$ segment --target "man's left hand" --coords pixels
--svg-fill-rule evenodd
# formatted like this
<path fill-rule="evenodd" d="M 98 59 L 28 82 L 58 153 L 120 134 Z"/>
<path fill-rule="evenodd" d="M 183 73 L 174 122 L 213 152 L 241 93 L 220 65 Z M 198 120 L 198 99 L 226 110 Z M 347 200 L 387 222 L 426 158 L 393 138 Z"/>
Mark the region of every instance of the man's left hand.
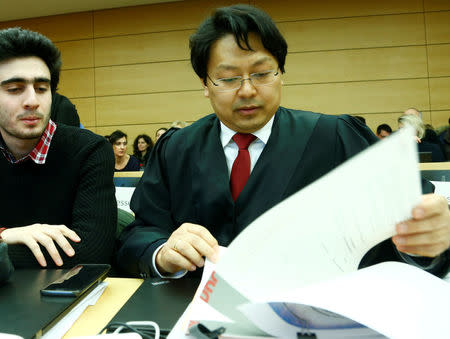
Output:
<path fill-rule="evenodd" d="M 410 254 L 428 257 L 436 257 L 442 253 L 450 247 L 450 212 L 448 206 L 447 201 L 444 197 L 434 194 L 422 195 L 422 202 L 412 210 L 412 218 L 396 225 L 396 234 L 392 239 L 398 250 Z"/>

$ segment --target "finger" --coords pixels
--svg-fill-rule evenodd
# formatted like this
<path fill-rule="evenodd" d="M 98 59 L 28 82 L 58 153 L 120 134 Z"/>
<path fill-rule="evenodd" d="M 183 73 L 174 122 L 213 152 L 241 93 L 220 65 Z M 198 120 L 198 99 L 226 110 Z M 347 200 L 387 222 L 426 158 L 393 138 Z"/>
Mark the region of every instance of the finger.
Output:
<path fill-rule="evenodd" d="M 36 241 L 40 244 L 45 247 L 50 256 L 58 267 L 63 265 L 63 260 L 62 260 L 58 251 L 54 243 L 53 239 L 46 234 L 44 233 L 38 232 L 33 235 Z"/>
<path fill-rule="evenodd" d="M 177 252 L 186 259 L 190 262 L 198 267 L 204 267 L 204 260 L 201 254 L 193 245 L 188 236 L 185 240 L 178 238 L 171 250 Z M 207 243 L 195 235 L 193 237 L 198 239 L 205 244 Z"/>
<path fill-rule="evenodd" d="M 447 200 L 442 196 L 434 194 L 427 194 L 422 196 L 422 200 L 420 204 L 413 209 L 412 214 L 414 219 L 419 220 L 433 216 L 438 215 L 445 213 L 449 214 Z"/>
<path fill-rule="evenodd" d="M 393 237 L 393 240 L 396 245 L 405 246 L 427 245 L 431 245 L 440 244 L 445 248 L 449 246 L 450 241 L 447 234 L 444 229 L 440 229 L 433 232 L 429 232 L 419 233 L 404 235 L 397 235 Z"/>
<path fill-rule="evenodd" d="M 196 235 L 200 237 L 205 241 L 212 247 L 217 246 L 218 242 L 217 241 L 209 231 L 209 230 L 204 227 L 200 225 L 187 223 L 186 225 L 185 223 L 187 232 L 196 234 Z"/>
<path fill-rule="evenodd" d="M 433 258 L 439 255 L 443 252 L 442 248 L 438 245 L 437 244 L 433 245 L 429 245 L 407 246 L 396 246 L 399 251 L 409 254 L 420 256 Z"/>
<path fill-rule="evenodd" d="M 46 267 L 47 265 L 45 258 L 38 243 L 33 239 L 31 238 L 25 238 L 23 242 L 31 251 L 35 257 L 38 262 L 42 267 Z"/>
<path fill-rule="evenodd" d="M 60 248 L 70 257 L 74 255 L 75 251 L 66 238 L 61 232 L 60 228 L 58 228 L 50 226 L 50 227 L 44 230 L 44 233 L 54 240 L 53 241 L 57 243 Z"/>
<path fill-rule="evenodd" d="M 57 227 L 61 232 L 64 236 L 75 242 L 80 242 L 81 240 L 81 239 L 77 234 L 76 232 L 70 229 L 66 226 L 65 225 L 61 225 Z"/>
<path fill-rule="evenodd" d="M 166 243 L 161 249 L 157 255 L 156 260 L 157 265 L 161 268 L 166 272 L 170 273 L 174 273 L 182 269 L 185 269 L 189 271 L 194 271 L 197 267 L 186 258 L 178 252 L 173 249 Z"/>

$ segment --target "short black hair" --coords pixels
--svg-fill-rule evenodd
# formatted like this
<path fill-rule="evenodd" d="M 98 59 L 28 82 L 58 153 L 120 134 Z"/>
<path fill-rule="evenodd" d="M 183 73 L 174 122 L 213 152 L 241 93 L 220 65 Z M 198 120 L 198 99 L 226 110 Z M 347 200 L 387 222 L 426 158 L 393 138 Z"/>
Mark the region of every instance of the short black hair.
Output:
<path fill-rule="evenodd" d="M 140 153 L 138 146 L 139 139 L 143 138 L 145 142 L 149 145 L 148 147 L 148 151 L 149 151 L 153 148 L 154 144 L 151 138 L 151 137 L 146 134 L 139 134 L 135 139 L 133 145 L 133 151 L 134 155 L 139 155 Z"/>
<path fill-rule="evenodd" d="M 51 77 L 50 84 L 52 93 L 55 93 L 59 82 L 60 72 L 62 62 L 60 52 L 50 39 L 39 33 L 17 27 L 0 30 L 0 62 L 15 58 L 35 56 L 43 60 L 49 69 Z"/>
<path fill-rule="evenodd" d="M 380 124 L 377 128 L 377 134 L 380 134 L 382 130 L 383 130 L 389 133 L 390 135 L 392 132 L 392 131 L 391 127 L 387 124 Z"/>
<path fill-rule="evenodd" d="M 268 14 L 256 7 L 240 4 L 216 9 L 211 16 L 204 20 L 195 33 L 191 35 L 189 43 L 191 52 L 191 63 L 194 70 L 199 77 L 206 83 L 207 73 L 207 66 L 209 59 L 211 46 L 218 40 L 229 34 L 234 35 L 237 45 L 244 50 L 253 50 L 249 44 L 249 33 L 255 33 L 260 37 L 263 45 L 277 60 L 279 69 L 284 73 L 284 68 L 287 51 L 287 43 Z"/>
<path fill-rule="evenodd" d="M 126 134 L 120 130 L 117 130 L 113 132 L 112 131 L 111 135 L 107 136 L 105 136 L 109 141 L 113 146 L 117 140 L 123 138 L 124 136 L 127 140 L 127 134 Z"/>

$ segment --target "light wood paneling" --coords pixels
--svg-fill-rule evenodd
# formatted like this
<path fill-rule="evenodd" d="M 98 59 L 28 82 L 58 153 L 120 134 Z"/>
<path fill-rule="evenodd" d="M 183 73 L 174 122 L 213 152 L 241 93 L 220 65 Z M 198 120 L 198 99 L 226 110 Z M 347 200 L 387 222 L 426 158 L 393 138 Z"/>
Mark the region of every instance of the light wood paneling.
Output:
<path fill-rule="evenodd" d="M 93 126 L 84 126 L 85 128 L 93 132 L 93 133 L 98 134 L 97 131 L 97 127 Z"/>
<path fill-rule="evenodd" d="M 432 111 L 431 114 L 431 119 L 433 127 L 436 128 L 443 126 L 449 126 L 450 110 L 445 110 L 443 111 Z"/>
<path fill-rule="evenodd" d="M 93 40 L 78 40 L 76 41 L 64 42 L 56 43 L 56 46 L 60 49 L 62 58 L 62 69 L 87 68 L 94 67 L 94 49 Z"/>
<path fill-rule="evenodd" d="M 196 90 L 201 88 L 201 84 L 192 69 L 188 61 L 157 63 L 96 68 L 95 72 L 96 88 L 96 95 L 99 96 L 129 94 L 189 90 Z"/>
<path fill-rule="evenodd" d="M 434 43 L 450 43 L 450 10 L 445 12 L 433 12 L 425 14 L 426 25 L 427 43 L 431 44 Z"/>
<path fill-rule="evenodd" d="M 338 1 L 334 0 L 309 1 L 285 0 L 281 3 L 273 0 L 255 0 L 255 5 L 263 9 L 276 21 L 287 21 L 311 19 L 344 17 L 372 15 L 389 14 L 416 12 L 422 11 L 422 0 L 385 0 L 371 1 L 349 0 L 342 0 Z"/>
<path fill-rule="evenodd" d="M 283 106 L 332 114 L 352 114 L 359 115 L 367 113 L 390 112 L 400 113 L 409 107 L 417 107 L 424 110 L 429 110 L 428 91 L 427 79 L 415 79 L 413 80 L 402 80 L 382 81 L 360 82 L 325 84 L 303 85 L 285 86 L 282 101 Z"/>
<path fill-rule="evenodd" d="M 189 30 L 181 31 L 156 33 L 137 35 L 95 39 L 95 65 L 100 66 L 119 65 L 152 62 L 178 60 L 187 60 L 190 58 L 188 37 L 195 31 Z"/>
<path fill-rule="evenodd" d="M 223 0 L 219 1 L 203 0 L 189 0 L 187 1 L 122 8 L 94 12 L 94 36 L 98 37 L 117 36 L 122 35 L 188 29 L 195 29 L 212 10 L 217 7 L 229 5 L 236 2 Z M 242 1 L 242 3 L 250 3 L 247 1 Z"/>
<path fill-rule="evenodd" d="M 428 51 L 429 73 L 430 77 L 445 76 L 450 76 L 450 44 L 446 44 L 444 45 L 431 45 L 427 46 Z"/>
<path fill-rule="evenodd" d="M 195 91 L 191 92 L 185 92 L 163 93 L 105 97 L 98 97 L 96 102 L 97 126 L 108 125 L 113 125 L 160 123 L 170 123 L 176 120 L 196 120 L 212 112 L 209 100 L 203 96 L 203 91 Z"/>
<path fill-rule="evenodd" d="M 334 50 L 354 48 L 361 48 L 395 46 L 419 45 L 424 44 L 425 38 L 422 14 L 406 14 L 402 15 L 379 16 L 321 20 L 292 22 L 278 24 L 281 31 L 288 43 L 291 52 L 323 50 Z"/>
<path fill-rule="evenodd" d="M 424 5 L 425 11 L 431 11 L 446 10 L 450 10 L 450 1 L 446 0 L 424 0 Z"/>
<path fill-rule="evenodd" d="M 68 97 L 72 98 L 87 97 L 94 97 L 94 69 L 90 68 L 88 69 L 67 70 L 61 71 L 61 75 L 59 87 L 59 91 Z"/>
<path fill-rule="evenodd" d="M 287 73 L 283 76 L 286 84 L 347 81 L 384 79 L 411 78 L 427 77 L 427 66 L 426 49 L 424 46 L 416 47 L 384 48 L 374 49 L 352 50 L 321 52 L 308 52 L 288 55 L 286 67 Z"/>
<path fill-rule="evenodd" d="M 80 118 L 80 121 L 83 126 L 96 126 L 95 103 L 95 98 L 73 98 L 75 99 L 71 99 L 71 101 L 76 107 L 78 114 Z"/>
<path fill-rule="evenodd" d="M 430 78 L 430 94 L 431 110 L 446 110 L 450 109 L 450 77 L 443 78 Z"/>
<path fill-rule="evenodd" d="M 69 14 L 36 18 L 5 22 L 0 22 L 0 29 L 8 27 L 12 27 L 19 26 L 31 30 L 36 31 L 46 36 L 55 42 L 69 40 L 86 39 L 93 38 L 92 12 L 83 12 L 81 13 Z"/>

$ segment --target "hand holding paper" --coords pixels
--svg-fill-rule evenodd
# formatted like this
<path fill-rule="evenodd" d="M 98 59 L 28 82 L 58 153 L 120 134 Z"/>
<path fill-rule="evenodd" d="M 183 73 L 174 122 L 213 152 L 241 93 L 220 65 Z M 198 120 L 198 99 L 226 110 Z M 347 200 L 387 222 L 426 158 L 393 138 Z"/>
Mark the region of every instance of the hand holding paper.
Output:
<path fill-rule="evenodd" d="M 450 212 L 447 204 L 447 200 L 442 196 L 432 194 L 422 195 L 422 202 L 412 210 L 412 214 L 413 218 L 396 225 L 397 235 L 392 238 L 399 251 L 421 256 L 434 257 L 439 255 L 450 247 Z"/>

